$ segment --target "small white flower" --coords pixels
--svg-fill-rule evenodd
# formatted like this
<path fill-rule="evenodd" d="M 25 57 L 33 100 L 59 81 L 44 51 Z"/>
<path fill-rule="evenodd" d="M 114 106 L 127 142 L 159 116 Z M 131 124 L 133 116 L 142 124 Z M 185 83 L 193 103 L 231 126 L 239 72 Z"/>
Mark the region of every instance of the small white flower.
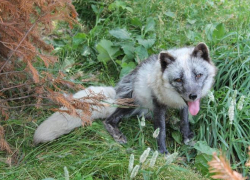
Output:
<path fill-rule="evenodd" d="M 147 148 L 140 157 L 140 163 L 143 163 L 147 158 L 149 154 L 150 150 L 150 148 Z"/>
<path fill-rule="evenodd" d="M 132 154 L 131 153 L 129 163 L 128 170 L 130 173 L 133 169 L 134 161 L 134 155 Z"/>
<path fill-rule="evenodd" d="M 233 124 L 234 116 L 234 109 L 235 103 L 234 105 L 234 101 L 232 98 L 228 111 L 229 120 L 230 122 L 228 123 Z"/>
<path fill-rule="evenodd" d="M 245 97 L 246 96 L 242 95 L 238 103 L 237 109 L 240 111 L 242 110 L 244 104 L 245 98 Z"/>
<path fill-rule="evenodd" d="M 172 163 L 174 161 L 178 154 L 177 152 L 174 153 L 166 156 L 166 165 L 168 165 Z"/>
<path fill-rule="evenodd" d="M 145 119 L 144 114 L 141 119 L 141 123 L 140 121 L 141 127 L 145 127 Z"/>
<path fill-rule="evenodd" d="M 67 167 L 65 165 L 64 170 L 65 180 L 69 180 L 69 173 Z"/>
<path fill-rule="evenodd" d="M 215 99 L 212 91 L 211 90 L 208 94 L 209 100 L 213 102 L 215 101 Z"/>
<path fill-rule="evenodd" d="M 150 161 L 149 167 L 153 167 L 155 164 L 156 160 L 159 154 L 157 149 L 153 154 L 153 155 Z"/>
<path fill-rule="evenodd" d="M 137 175 L 140 167 L 139 165 L 136 165 L 133 169 L 131 174 L 130 177 L 132 179 Z"/>
<path fill-rule="evenodd" d="M 159 134 L 160 130 L 158 127 L 154 132 L 153 135 L 154 138 L 157 138 Z"/>

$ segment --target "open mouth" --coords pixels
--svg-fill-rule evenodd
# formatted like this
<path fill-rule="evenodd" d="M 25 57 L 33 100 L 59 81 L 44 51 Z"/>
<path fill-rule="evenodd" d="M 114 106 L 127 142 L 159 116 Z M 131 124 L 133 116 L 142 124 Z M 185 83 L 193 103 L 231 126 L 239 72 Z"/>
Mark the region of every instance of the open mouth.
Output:
<path fill-rule="evenodd" d="M 194 101 L 187 102 L 188 108 L 191 115 L 197 115 L 200 109 L 200 99 L 198 99 Z"/>

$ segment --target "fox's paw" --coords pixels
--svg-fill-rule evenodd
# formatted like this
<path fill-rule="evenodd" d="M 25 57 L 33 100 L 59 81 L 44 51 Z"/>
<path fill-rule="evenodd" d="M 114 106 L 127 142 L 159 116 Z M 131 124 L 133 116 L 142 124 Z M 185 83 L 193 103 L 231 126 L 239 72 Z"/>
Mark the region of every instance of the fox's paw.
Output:
<path fill-rule="evenodd" d="M 169 154 L 166 148 L 160 148 L 158 149 L 159 153 L 167 155 L 168 154 Z"/>
<path fill-rule="evenodd" d="M 105 121 L 103 123 L 106 129 L 109 133 L 114 139 L 115 141 L 121 144 L 123 144 L 127 143 L 127 139 L 126 136 L 124 136 L 118 128 L 117 126 L 113 126 Z"/>
<path fill-rule="evenodd" d="M 191 130 L 188 135 L 188 138 L 191 139 L 194 137 L 194 134 Z"/>

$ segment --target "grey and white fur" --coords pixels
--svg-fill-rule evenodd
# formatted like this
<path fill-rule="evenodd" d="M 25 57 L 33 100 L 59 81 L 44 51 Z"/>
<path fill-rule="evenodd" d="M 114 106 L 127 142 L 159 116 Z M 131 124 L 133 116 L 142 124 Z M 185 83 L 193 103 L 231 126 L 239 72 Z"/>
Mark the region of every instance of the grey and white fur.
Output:
<path fill-rule="evenodd" d="M 187 143 L 192 136 L 192 133 L 189 128 L 188 111 L 195 116 L 199 111 L 200 99 L 206 95 L 212 86 L 216 72 L 216 68 L 210 59 L 208 47 L 204 43 L 200 43 L 195 47 L 187 47 L 163 51 L 156 55 L 151 56 L 140 64 L 130 73 L 121 79 L 115 88 L 116 92 L 108 93 L 115 90 L 109 87 L 90 87 L 91 90 L 100 92 L 101 90 L 107 97 L 108 101 L 112 103 L 116 99 L 133 98 L 137 108 L 119 108 L 109 107 L 101 110 L 103 114 L 101 117 L 99 112 L 93 112 L 92 119 L 99 118 L 106 118 L 104 124 L 107 130 L 117 142 L 126 143 L 126 138 L 119 129 L 118 125 L 122 118 L 126 116 L 141 115 L 153 116 L 154 122 L 154 129 L 159 128 L 160 132 L 157 140 L 160 153 L 167 153 L 165 142 L 166 138 L 165 121 L 166 107 L 180 109 L 181 119 L 181 129 L 184 139 L 184 143 Z M 81 125 L 80 120 L 74 117 L 67 115 L 56 112 L 39 126 L 34 135 L 34 142 L 37 143 L 50 141 L 64 134 Z M 80 91 L 76 94 L 81 94 L 78 98 L 86 95 Z"/>

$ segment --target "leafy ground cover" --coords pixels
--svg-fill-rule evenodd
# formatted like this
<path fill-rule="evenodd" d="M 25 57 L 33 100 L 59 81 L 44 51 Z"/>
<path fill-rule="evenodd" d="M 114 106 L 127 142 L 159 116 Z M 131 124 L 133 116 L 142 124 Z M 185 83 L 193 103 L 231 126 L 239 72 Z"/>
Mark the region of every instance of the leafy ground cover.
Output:
<path fill-rule="evenodd" d="M 208 168 L 207 161 L 211 160 L 212 152 L 221 149 L 230 160 L 232 167 L 245 175 L 249 174 L 249 170 L 244 166 L 247 159 L 247 148 L 250 144 L 249 91 L 250 85 L 249 81 L 250 41 L 249 27 L 250 23 L 250 6 L 247 0 L 230 1 L 224 0 L 201 0 L 171 1 L 163 0 L 113 1 L 109 0 L 101 1 L 87 1 L 79 0 L 74 2 L 79 14 L 79 21 L 82 25 L 69 30 L 59 23 L 57 32 L 47 40 L 55 46 L 55 50 L 61 59 L 58 68 L 68 73 L 68 78 L 74 82 L 89 85 L 114 85 L 118 79 L 131 70 L 139 63 L 150 55 L 164 49 L 196 44 L 203 41 L 210 47 L 212 58 L 218 68 L 214 90 L 202 101 L 200 114 L 190 119 L 195 135 L 196 144 L 192 147 L 183 145 L 178 125 L 179 121 L 175 111 L 170 110 L 169 114 L 167 134 L 168 138 L 167 145 L 171 153 L 178 152 L 179 156 L 175 160 L 175 164 L 167 165 L 164 157 L 159 156 L 154 167 L 150 168 L 147 161 L 140 169 L 137 179 L 198 179 L 202 178 L 199 174 L 194 173 L 194 169 L 202 173 L 205 178 L 208 174 Z M 156 140 L 152 137 L 153 127 L 150 122 L 146 122 L 146 127 L 142 128 L 136 118 L 121 123 L 122 130 L 129 139 L 128 145 L 123 146 L 116 144 L 105 131 L 100 121 L 94 122 L 92 126 L 79 129 L 50 143 L 34 147 L 31 142 L 33 133 L 38 124 L 51 113 L 45 111 L 39 112 L 34 109 L 27 109 L 22 115 L 17 116 L 13 113 L 12 119 L 5 122 L 6 136 L 8 142 L 19 150 L 19 166 L 9 167 L 4 163 L 0 163 L 0 177 L 7 179 L 43 179 L 48 178 L 65 179 L 63 167 L 67 167 L 71 179 L 129 179 L 128 164 L 131 153 L 135 155 L 135 165 L 139 163 L 140 156 L 147 147 L 151 148 L 149 160 L 156 149 Z M 27 119 L 24 124 L 20 119 Z M 0 157 L 5 157 L 3 152 Z"/>

